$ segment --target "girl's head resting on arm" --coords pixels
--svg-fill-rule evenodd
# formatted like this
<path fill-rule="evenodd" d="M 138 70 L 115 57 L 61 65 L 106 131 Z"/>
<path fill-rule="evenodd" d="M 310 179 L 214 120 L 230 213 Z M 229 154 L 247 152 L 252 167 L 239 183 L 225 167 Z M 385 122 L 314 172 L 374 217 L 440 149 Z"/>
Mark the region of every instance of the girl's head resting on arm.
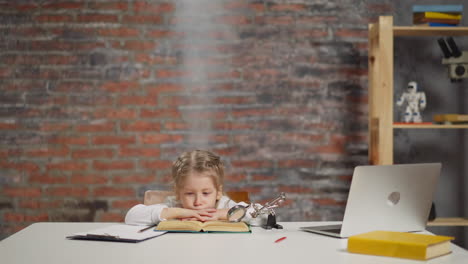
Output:
<path fill-rule="evenodd" d="M 192 209 L 199 209 L 216 208 L 216 203 L 222 196 L 222 191 L 224 175 L 224 166 L 219 156 L 208 151 L 200 150 L 195 150 L 188 152 L 183 152 L 173 164 L 172 169 L 172 175 L 174 183 L 174 187 L 177 199 L 181 202 L 183 208 Z"/>

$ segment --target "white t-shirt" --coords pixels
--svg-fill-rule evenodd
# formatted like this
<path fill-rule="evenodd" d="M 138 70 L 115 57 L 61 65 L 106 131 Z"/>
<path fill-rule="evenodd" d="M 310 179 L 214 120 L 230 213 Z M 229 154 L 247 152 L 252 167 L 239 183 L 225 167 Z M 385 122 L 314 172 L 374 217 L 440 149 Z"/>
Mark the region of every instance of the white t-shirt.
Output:
<path fill-rule="evenodd" d="M 159 223 L 162 220 L 160 216 L 163 209 L 168 208 L 181 207 L 180 203 L 176 200 L 175 196 L 170 196 L 166 198 L 165 202 L 161 204 L 147 205 L 140 204 L 136 205 L 129 210 L 126 215 L 125 219 L 125 223 L 131 225 L 151 225 Z M 236 205 L 240 205 L 247 206 L 248 204 L 244 202 L 237 203 L 226 196 L 222 196 L 220 200 L 217 202 L 216 209 L 228 209 Z M 248 209 L 246 214 L 242 221 L 249 223 L 252 219 L 251 214 L 254 210 L 251 205 Z"/>

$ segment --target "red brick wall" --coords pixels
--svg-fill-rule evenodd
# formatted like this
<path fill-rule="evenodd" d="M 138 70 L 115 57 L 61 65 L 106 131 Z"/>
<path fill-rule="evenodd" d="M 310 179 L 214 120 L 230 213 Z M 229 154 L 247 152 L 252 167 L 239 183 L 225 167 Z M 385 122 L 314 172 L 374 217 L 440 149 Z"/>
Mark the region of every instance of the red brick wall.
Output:
<path fill-rule="evenodd" d="M 37 221 L 122 221 L 126 211 L 141 200 L 145 189 L 169 188 L 171 162 L 184 150 L 206 148 L 222 155 L 227 165 L 226 190 L 247 189 L 254 201 L 265 201 L 281 191 L 287 192 L 289 200 L 278 210 L 279 220 L 336 220 L 342 216 L 353 166 L 367 162 L 367 25 L 379 15 L 391 12 L 390 4 L 375 4 L 371 1 L 271 1 L 235 0 L 217 1 L 220 5 L 200 0 L 193 9 L 204 16 L 195 18 L 179 4 L 186 1 L 113 1 L 0 1 L 0 239 Z M 213 22 L 203 25 L 202 17 L 210 17 Z"/>

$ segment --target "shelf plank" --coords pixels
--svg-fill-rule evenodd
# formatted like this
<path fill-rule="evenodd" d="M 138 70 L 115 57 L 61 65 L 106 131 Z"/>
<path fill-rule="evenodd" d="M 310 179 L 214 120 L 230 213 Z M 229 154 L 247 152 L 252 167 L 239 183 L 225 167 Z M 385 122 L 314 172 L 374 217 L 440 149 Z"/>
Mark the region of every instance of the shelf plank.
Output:
<path fill-rule="evenodd" d="M 393 29 L 394 36 L 468 36 L 468 27 L 440 27 L 406 26 L 394 26 Z"/>
<path fill-rule="evenodd" d="M 468 218 L 454 217 L 450 218 L 436 218 L 435 220 L 427 222 L 427 226 L 468 226 Z"/>
<path fill-rule="evenodd" d="M 450 124 L 395 124 L 394 122 L 393 127 L 395 129 L 466 129 L 468 128 L 468 124 L 462 124 L 458 125 Z"/>

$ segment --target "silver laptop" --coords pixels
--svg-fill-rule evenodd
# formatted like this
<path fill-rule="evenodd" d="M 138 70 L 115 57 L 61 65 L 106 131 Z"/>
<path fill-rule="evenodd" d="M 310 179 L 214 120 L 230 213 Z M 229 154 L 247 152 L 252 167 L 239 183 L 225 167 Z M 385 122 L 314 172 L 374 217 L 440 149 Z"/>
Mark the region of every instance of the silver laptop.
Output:
<path fill-rule="evenodd" d="M 300 227 L 301 230 L 337 237 L 344 238 L 357 234 L 377 230 L 398 231 L 402 232 L 421 231 L 425 229 L 441 169 L 441 163 L 426 163 L 422 164 L 383 165 L 367 166 L 357 166 L 354 171 L 342 225 Z"/>

